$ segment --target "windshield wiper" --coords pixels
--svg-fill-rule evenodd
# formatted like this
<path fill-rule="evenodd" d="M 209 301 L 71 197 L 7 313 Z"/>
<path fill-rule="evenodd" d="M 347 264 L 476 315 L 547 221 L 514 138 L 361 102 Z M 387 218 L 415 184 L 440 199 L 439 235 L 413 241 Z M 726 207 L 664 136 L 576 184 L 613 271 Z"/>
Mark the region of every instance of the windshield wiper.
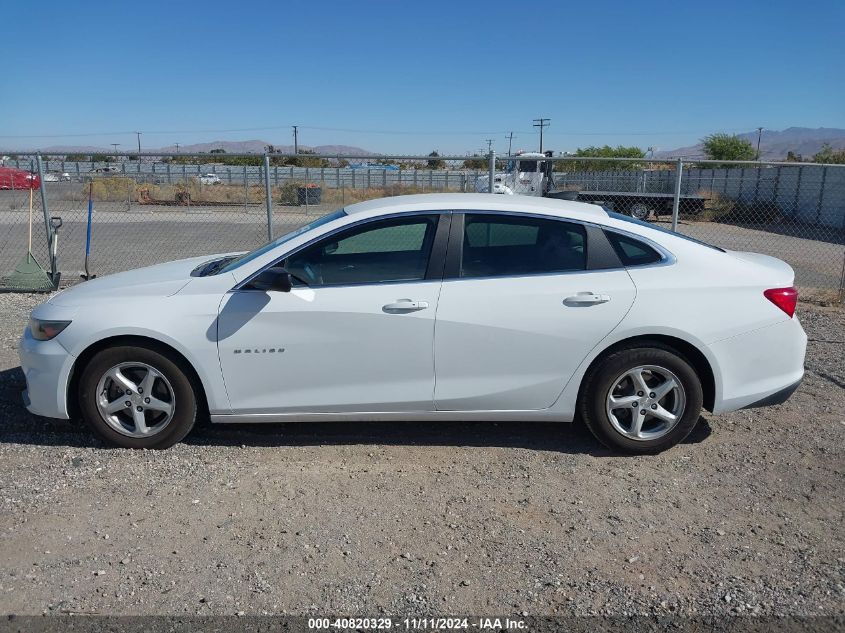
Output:
<path fill-rule="evenodd" d="M 207 264 L 203 269 L 200 274 L 200 276 L 207 276 L 212 274 L 216 272 L 231 261 L 237 258 L 237 256 L 226 256 L 213 261 Z"/>

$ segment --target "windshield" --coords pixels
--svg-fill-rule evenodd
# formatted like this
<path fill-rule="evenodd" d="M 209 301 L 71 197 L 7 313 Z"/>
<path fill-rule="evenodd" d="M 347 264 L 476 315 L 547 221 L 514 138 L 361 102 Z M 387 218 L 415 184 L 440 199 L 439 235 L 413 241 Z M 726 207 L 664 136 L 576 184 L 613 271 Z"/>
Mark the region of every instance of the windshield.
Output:
<path fill-rule="evenodd" d="M 537 172 L 537 161 L 527 160 L 520 160 L 518 170 L 520 172 Z"/>
<path fill-rule="evenodd" d="M 680 233 L 672 231 L 663 227 L 657 226 L 651 223 L 633 218 L 633 217 L 615 212 L 605 207 L 602 207 L 609 216 L 615 219 L 646 227 L 659 232 L 669 234 L 724 253 L 724 249 Z"/>
<path fill-rule="evenodd" d="M 280 245 L 291 240 L 296 237 L 313 229 L 346 215 L 345 211 L 339 210 L 319 218 L 286 234 L 281 236 L 273 241 L 266 244 L 255 250 L 242 255 L 231 261 L 224 267 L 220 269 L 217 273 L 229 272 L 254 259 L 270 251 Z"/>

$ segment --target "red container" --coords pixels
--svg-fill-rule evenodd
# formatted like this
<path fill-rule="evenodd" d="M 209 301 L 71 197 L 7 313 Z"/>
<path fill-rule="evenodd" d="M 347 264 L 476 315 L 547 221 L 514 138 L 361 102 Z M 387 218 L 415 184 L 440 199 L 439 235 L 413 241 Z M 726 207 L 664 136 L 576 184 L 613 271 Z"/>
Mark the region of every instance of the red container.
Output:
<path fill-rule="evenodd" d="M 20 169 L 8 167 L 0 167 L 0 190 L 21 189 L 36 189 L 40 187 L 40 180 L 37 174 L 32 174 L 28 171 Z"/>

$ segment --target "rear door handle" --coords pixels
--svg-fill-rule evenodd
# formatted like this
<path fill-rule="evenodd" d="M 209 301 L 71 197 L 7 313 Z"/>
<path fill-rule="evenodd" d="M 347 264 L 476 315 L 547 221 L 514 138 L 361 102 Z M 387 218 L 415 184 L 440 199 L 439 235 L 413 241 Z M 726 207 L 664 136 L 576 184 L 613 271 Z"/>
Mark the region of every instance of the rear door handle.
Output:
<path fill-rule="evenodd" d="M 587 306 L 610 302 L 610 295 L 598 294 L 591 292 L 580 292 L 563 300 L 564 305 L 571 306 Z"/>
<path fill-rule="evenodd" d="M 409 299 L 400 299 L 395 302 L 384 305 L 382 309 L 385 313 L 392 314 L 401 314 L 419 311 L 429 308 L 429 303 L 425 301 L 416 301 Z"/>

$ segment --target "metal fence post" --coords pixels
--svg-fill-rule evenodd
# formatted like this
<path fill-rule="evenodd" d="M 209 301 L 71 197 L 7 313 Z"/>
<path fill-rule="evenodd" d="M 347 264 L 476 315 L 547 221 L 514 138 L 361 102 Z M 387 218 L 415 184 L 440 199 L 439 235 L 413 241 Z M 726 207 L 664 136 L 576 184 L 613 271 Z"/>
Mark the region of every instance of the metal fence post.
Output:
<path fill-rule="evenodd" d="M 683 160 L 679 158 L 676 162 L 676 173 L 672 214 L 672 231 L 677 231 L 680 197 L 682 180 Z"/>
<path fill-rule="evenodd" d="M 272 198 L 270 186 L 269 167 L 270 169 L 269 157 L 266 153 L 264 156 L 264 174 L 265 196 L 267 219 L 268 242 L 273 240 L 272 211 Z"/>
<path fill-rule="evenodd" d="M 828 168 L 827 166 L 822 168 L 821 182 L 819 189 L 819 194 L 817 204 L 815 222 L 818 223 L 821 217 L 823 209 L 823 203 L 824 193 Z"/>
<path fill-rule="evenodd" d="M 495 151 L 491 150 L 488 156 L 489 160 L 488 169 L 488 193 L 493 194 L 494 192 L 495 166 Z"/>
<path fill-rule="evenodd" d="M 45 225 L 46 234 L 48 246 L 48 252 L 52 253 L 52 232 L 50 224 L 45 186 L 44 180 L 42 163 L 40 154 L 36 156 L 36 162 L 38 174 L 40 182 L 40 194 Z M 54 273 L 57 271 L 51 271 Z"/>
<path fill-rule="evenodd" d="M 244 213 L 248 212 L 248 175 L 247 166 L 246 163 L 243 167 L 244 194 Z"/>

